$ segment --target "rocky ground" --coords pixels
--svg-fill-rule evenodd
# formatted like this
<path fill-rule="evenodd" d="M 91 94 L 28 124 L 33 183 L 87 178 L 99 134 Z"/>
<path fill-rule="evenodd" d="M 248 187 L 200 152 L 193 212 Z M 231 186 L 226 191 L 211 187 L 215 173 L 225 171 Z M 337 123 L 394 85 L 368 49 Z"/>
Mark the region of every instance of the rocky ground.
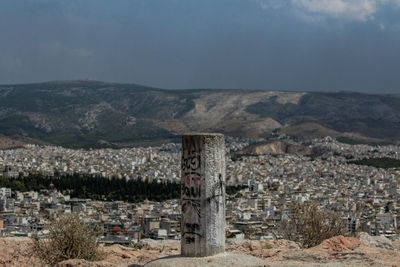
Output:
<path fill-rule="evenodd" d="M 244 240 L 228 241 L 227 252 L 252 255 L 265 260 L 265 266 L 396 266 L 400 266 L 400 241 L 392 242 L 384 237 L 372 237 L 362 232 L 358 238 L 338 236 L 326 240 L 321 244 L 315 247 L 307 249 L 302 249 L 294 242 L 285 240 L 271 241 L 256 241 Z M 94 262 L 82 260 L 70 260 L 59 263 L 57 267 L 72 267 L 76 266 L 89 267 L 141 266 L 150 261 L 162 257 L 180 254 L 180 241 L 165 241 L 143 240 L 141 248 L 130 248 L 118 245 L 100 248 L 105 253 L 105 260 Z M 43 266 L 38 258 L 32 255 L 29 249 L 32 242 L 29 238 L 12 237 L 8 238 L 0 238 L 0 266 L 13 267 Z"/>

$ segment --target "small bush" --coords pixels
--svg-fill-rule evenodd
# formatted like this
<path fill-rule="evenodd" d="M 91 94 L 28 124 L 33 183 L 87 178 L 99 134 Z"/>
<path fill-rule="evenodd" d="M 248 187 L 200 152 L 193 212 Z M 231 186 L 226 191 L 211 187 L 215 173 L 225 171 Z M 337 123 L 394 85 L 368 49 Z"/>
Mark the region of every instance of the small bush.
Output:
<path fill-rule="evenodd" d="M 33 253 L 45 263 L 53 266 L 54 265 L 62 261 L 70 259 L 83 259 L 91 261 L 100 260 L 104 257 L 97 251 L 97 237 L 99 232 L 90 227 L 86 224 L 82 223 L 77 215 L 65 215 L 53 221 L 49 228 L 49 235 L 47 239 L 41 240 L 35 240 L 33 246 Z"/>
<path fill-rule="evenodd" d="M 340 215 L 332 211 L 320 208 L 315 203 L 309 202 L 305 202 L 303 203 L 296 203 L 289 205 L 290 212 L 287 219 L 283 220 L 281 224 L 281 231 L 285 239 L 294 241 L 303 247 L 311 247 L 315 246 L 334 236 L 345 234 L 346 225 L 346 221 L 341 218 Z"/>
<path fill-rule="evenodd" d="M 135 242 L 130 245 L 130 247 L 134 249 L 135 251 L 143 249 L 143 248 L 147 246 L 145 245 L 141 242 L 139 241 L 140 242 Z"/>

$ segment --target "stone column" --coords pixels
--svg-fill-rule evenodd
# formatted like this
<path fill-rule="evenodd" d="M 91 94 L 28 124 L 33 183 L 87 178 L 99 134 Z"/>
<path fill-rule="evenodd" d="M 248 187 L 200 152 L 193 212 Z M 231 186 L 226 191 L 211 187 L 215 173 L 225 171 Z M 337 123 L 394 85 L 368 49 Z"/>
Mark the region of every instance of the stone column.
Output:
<path fill-rule="evenodd" d="M 224 135 L 220 134 L 194 133 L 182 136 L 181 186 L 181 200 L 182 210 L 181 233 L 182 237 L 181 242 L 181 252 L 182 256 L 193 257 L 202 257 L 214 255 L 225 251 L 225 158 L 225 148 Z"/>

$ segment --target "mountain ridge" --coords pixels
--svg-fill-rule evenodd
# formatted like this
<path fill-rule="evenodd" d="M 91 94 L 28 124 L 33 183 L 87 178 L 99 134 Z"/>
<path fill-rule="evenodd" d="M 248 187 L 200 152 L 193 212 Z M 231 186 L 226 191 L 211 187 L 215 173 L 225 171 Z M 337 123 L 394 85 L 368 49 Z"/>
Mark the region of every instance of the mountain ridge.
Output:
<path fill-rule="evenodd" d="M 284 133 L 305 138 L 314 136 L 308 132 L 323 136 L 323 132 L 333 133 L 336 137 L 345 136 L 376 143 L 383 142 L 397 143 L 400 139 L 400 94 L 366 94 L 355 92 L 300 92 L 233 89 L 163 89 L 134 84 L 125 84 L 88 80 L 56 81 L 40 83 L 5 85 L 0 85 L 0 133 L 6 136 L 17 136 L 69 147 L 97 147 L 100 140 L 117 145 L 133 145 L 147 143 L 157 143 L 175 140 L 184 132 L 193 131 L 217 131 L 229 135 L 256 138 L 268 136 L 271 132 Z"/>

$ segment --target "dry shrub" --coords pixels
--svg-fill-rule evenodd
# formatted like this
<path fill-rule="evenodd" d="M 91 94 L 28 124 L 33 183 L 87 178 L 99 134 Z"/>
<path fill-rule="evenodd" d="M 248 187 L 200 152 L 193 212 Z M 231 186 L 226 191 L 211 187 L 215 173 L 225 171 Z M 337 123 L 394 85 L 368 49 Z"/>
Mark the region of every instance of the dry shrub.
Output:
<path fill-rule="evenodd" d="M 135 251 L 140 250 L 146 246 L 141 242 L 136 242 L 132 244 L 131 244 L 130 248 L 131 246 Z"/>
<path fill-rule="evenodd" d="M 346 221 L 342 219 L 340 215 L 332 211 L 320 208 L 315 203 L 309 202 L 305 202 L 303 203 L 293 203 L 289 206 L 290 212 L 287 219 L 282 221 L 281 226 L 281 231 L 285 239 L 294 241 L 303 247 L 312 247 L 318 245 L 323 241 L 334 236 L 345 234 L 346 225 Z"/>
<path fill-rule="evenodd" d="M 41 240 L 35 240 L 33 246 L 33 254 L 37 256 L 42 262 L 53 266 L 54 265 L 62 261 L 70 259 L 83 259 L 91 261 L 100 260 L 105 257 L 99 253 L 97 249 L 97 237 L 100 232 L 90 227 L 86 224 L 82 223 L 77 215 L 64 215 L 57 219 L 53 220 L 51 225 L 49 227 L 49 234 L 47 239 Z"/>

